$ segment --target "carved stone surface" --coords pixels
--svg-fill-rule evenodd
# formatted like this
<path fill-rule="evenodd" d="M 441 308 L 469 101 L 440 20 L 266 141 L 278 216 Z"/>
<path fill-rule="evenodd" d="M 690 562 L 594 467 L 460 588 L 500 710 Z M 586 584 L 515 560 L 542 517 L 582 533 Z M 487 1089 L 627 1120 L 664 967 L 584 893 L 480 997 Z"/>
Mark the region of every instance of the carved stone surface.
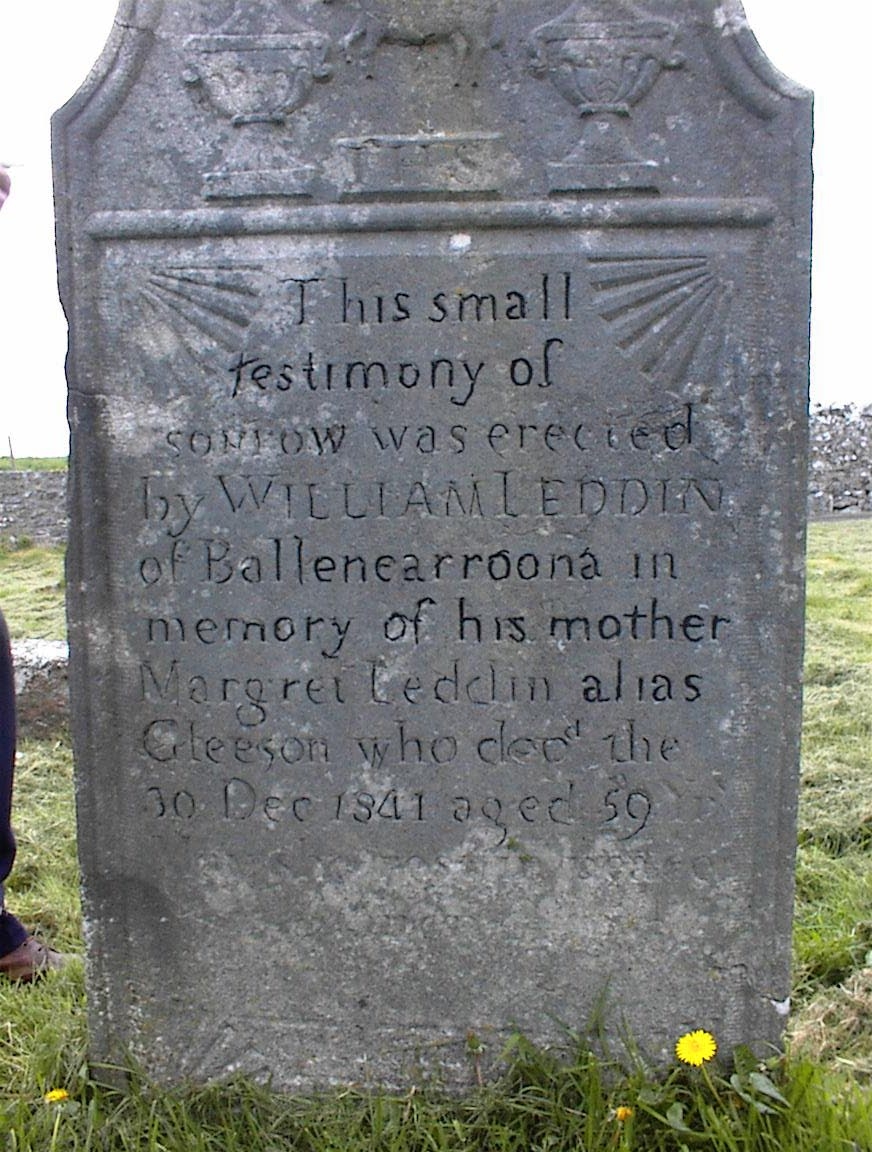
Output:
<path fill-rule="evenodd" d="M 331 1082 L 469 1082 L 468 1031 L 494 1055 L 513 1026 L 542 1041 L 583 1026 L 604 995 L 611 1028 L 625 1022 L 652 1058 L 667 1060 L 679 1032 L 707 1026 L 724 1047 L 778 1043 L 787 995 L 802 644 L 810 182 L 810 96 L 770 69 L 733 2 L 315 0 L 207 3 L 128 0 L 99 68 L 55 121 L 60 284 L 71 327 L 70 675 L 89 962 L 92 1056 L 102 1063 L 133 1056 L 160 1081 L 211 1080 L 238 1071 L 304 1090 Z"/>

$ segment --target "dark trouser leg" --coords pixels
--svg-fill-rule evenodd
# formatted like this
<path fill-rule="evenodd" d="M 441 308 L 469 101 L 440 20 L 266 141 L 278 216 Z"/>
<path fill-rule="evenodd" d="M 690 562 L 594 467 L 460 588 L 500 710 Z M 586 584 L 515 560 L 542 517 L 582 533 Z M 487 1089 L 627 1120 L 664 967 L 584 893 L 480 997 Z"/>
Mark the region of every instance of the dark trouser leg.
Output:
<path fill-rule="evenodd" d="M 17 919 L 3 910 L 3 883 L 10 873 L 15 855 L 15 842 L 11 826 L 11 802 L 16 743 L 15 710 L 15 688 L 8 630 L 4 619 L 0 611 L 0 956 L 4 956 L 18 947 L 27 937 L 26 931 Z"/>

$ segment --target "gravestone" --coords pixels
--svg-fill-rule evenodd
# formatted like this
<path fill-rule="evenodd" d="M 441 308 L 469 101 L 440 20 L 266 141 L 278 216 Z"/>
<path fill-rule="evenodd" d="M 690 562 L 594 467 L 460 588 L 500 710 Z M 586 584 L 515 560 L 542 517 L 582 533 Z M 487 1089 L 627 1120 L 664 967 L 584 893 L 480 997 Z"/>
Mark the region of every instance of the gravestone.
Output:
<path fill-rule="evenodd" d="M 240 1071 L 295 1090 L 336 1083 L 468 1082 L 468 1035 L 492 1060 L 513 1028 L 542 1043 L 585 1025 L 598 1004 L 657 1060 L 668 1060 L 680 1032 L 708 1027 L 724 1048 L 778 1043 L 786 1014 L 800 705 L 809 261 L 811 99 L 765 61 L 735 1 L 323 0 L 206 3 L 127 0 L 100 64 L 55 121 L 60 285 L 70 323 L 71 533 L 69 568 L 71 676 L 93 1059 L 136 1059 L 158 1081 L 204 1081 Z"/>

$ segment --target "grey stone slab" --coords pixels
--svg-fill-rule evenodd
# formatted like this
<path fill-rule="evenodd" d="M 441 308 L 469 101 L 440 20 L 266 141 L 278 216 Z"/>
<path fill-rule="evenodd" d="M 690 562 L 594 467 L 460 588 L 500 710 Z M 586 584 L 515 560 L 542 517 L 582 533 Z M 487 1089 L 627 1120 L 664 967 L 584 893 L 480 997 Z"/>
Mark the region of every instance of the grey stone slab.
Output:
<path fill-rule="evenodd" d="M 11 642 L 15 683 L 17 732 L 20 738 L 53 738 L 69 732 L 68 676 L 68 647 L 66 642 L 37 639 L 25 639 Z"/>
<path fill-rule="evenodd" d="M 71 327 L 70 669 L 94 1060 L 136 1059 L 159 1081 L 210 1080 L 239 1070 L 297 1090 L 335 1082 L 468 1082 L 470 1030 L 495 1054 L 512 1027 L 544 1042 L 584 1025 L 604 995 L 612 1028 L 624 1021 L 653 1058 L 666 1061 L 683 1030 L 708 1027 L 723 1047 L 779 1043 L 788 993 L 802 643 L 810 190 L 811 97 L 770 68 L 735 3 L 393 2 L 137 3 L 122 3 L 113 38 L 89 82 L 55 119 L 60 284 Z"/>

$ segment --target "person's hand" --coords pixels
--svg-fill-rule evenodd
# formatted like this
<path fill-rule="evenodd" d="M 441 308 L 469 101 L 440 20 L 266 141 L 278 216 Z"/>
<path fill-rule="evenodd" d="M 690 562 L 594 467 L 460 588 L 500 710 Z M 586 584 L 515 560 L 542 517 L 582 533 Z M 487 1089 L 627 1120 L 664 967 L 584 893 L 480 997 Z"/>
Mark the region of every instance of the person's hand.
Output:
<path fill-rule="evenodd" d="M 9 193 L 11 185 L 11 181 L 7 170 L 0 164 L 0 207 L 1 209 Z"/>

